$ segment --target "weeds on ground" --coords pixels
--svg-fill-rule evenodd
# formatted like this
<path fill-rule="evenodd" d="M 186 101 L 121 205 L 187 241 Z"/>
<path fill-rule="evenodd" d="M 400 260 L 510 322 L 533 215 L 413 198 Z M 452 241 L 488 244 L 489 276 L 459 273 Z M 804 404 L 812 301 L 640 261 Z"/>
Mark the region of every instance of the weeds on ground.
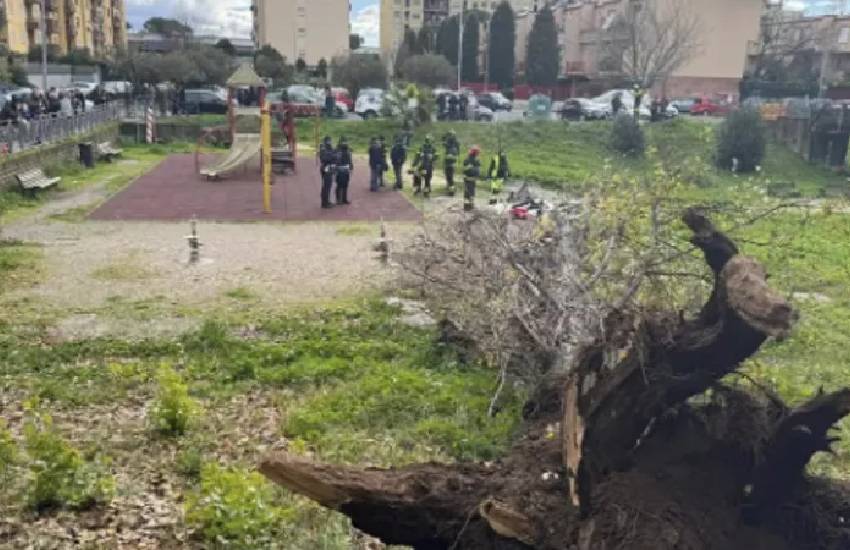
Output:
<path fill-rule="evenodd" d="M 151 428 L 162 435 L 171 436 L 183 435 L 192 424 L 198 420 L 199 410 L 198 404 L 189 396 L 188 385 L 184 383 L 182 378 L 171 366 L 163 365 L 159 370 L 157 376 L 157 391 L 154 400 L 149 409 L 148 421 Z"/>
<path fill-rule="evenodd" d="M 24 446 L 26 451 L 27 483 L 25 493 L 25 499 L 28 506 L 36 510 L 54 507 L 66 507 L 72 509 L 81 509 L 109 501 L 115 489 L 115 481 L 107 471 L 107 463 L 103 457 L 96 456 L 89 460 L 83 457 L 82 453 L 65 440 L 53 425 L 52 416 L 32 410 L 24 428 Z"/>

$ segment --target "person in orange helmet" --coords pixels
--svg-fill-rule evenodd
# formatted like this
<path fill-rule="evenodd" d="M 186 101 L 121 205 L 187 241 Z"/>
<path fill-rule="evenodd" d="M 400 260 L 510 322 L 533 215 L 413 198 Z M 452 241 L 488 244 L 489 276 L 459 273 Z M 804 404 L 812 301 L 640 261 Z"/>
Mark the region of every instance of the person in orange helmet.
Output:
<path fill-rule="evenodd" d="M 477 181 L 480 176 L 481 168 L 480 153 L 480 149 L 477 145 L 470 148 L 467 158 L 463 161 L 464 171 L 464 211 L 470 211 L 474 209 L 475 194 Z"/>

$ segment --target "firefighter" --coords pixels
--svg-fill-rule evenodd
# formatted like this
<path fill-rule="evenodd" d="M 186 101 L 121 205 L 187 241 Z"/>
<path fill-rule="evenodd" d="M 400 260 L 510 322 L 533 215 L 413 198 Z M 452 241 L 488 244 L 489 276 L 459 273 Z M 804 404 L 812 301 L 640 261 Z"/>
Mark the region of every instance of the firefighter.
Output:
<path fill-rule="evenodd" d="M 634 116 L 637 121 L 640 115 L 640 107 L 641 107 L 644 95 L 644 91 L 639 83 L 635 83 L 633 87 L 634 109 Z"/>
<path fill-rule="evenodd" d="M 491 192 L 490 205 L 498 204 L 498 198 L 503 189 L 508 177 L 510 177 L 510 170 L 506 152 L 500 147 L 498 153 L 491 158 L 488 173 L 488 179 L 491 185 Z"/>
<path fill-rule="evenodd" d="M 346 205 L 350 204 L 348 197 L 348 190 L 351 174 L 353 170 L 353 159 L 346 138 L 342 137 L 339 142 L 336 154 L 336 205 Z"/>
<path fill-rule="evenodd" d="M 463 161 L 464 171 L 464 211 L 470 211 L 474 209 L 474 205 L 476 186 L 477 180 L 480 176 L 481 163 L 479 158 L 480 150 L 477 146 L 473 146 L 469 151 L 467 158 Z"/>
<path fill-rule="evenodd" d="M 431 134 L 427 135 L 420 151 L 420 162 L 421 176 L 424 182 L 424 188 L 423 195 L 426 199 L 430 197 L 432 179 L 434 167 L 438 158 L 438 155 L 432 141 Z"/>
<path fill-rule="evenodd" d="M 415 154 L 411 167 L 410 173 L 413 178 L 414 195 L 417 196 L 421 194 L 422 190 L 422 178 L 423 174 L 422 163 L 422 153 L 420 151 Z"/>
<path fill-rule="evenodd" d="M 447 184 L 447 196 L 455 196 L 455 189 L 454 178 L 455 168 L 460 152 L 460 147 L 455 130 L 450 130 L 444 138 L 444 148 L 445 152 L 444 163 L 444 168 Z"/>
<path fill-rule="evenodd" d="M 321 195 L 321 207 L 327 209 L 333 206 L 330 202 L 330 194 L 336 170 L 335 164 L 336 162 L 336 154 L 333 147 L 331 137 L 326 136 L 320 149 L 319 160 L 322 180 Z"/>
<path fill-rule="evenodd" d="M 395 181 L 394 188 L 398 190 L 402 189 L 403 185 L 403 166 L 406 160 L 407 155 L 407 151 L 404 145 L 404 140 L 401 135 L 397 135 L 392 149 L 390 153 L 390 159 L 392 164 L 395 177 Z"/>

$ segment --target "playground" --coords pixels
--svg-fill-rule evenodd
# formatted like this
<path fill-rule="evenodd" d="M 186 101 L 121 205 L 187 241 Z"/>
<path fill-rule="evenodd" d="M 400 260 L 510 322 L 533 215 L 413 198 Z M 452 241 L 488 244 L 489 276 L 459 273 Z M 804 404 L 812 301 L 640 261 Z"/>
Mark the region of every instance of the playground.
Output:
<path fill-rule="evenodd" d="M 368 168 L 365 161 L 353 171 L 350 191 L 352 204 L 328 210 L 321 210 L 319 196 L 320 186 L 319 169 L 313 158 L 302 156 L 295 159 L 296 170 L 292 173 L 274 175 L 270 191 L 271 201 L 271 213 L 264 213 L 262 179 L 256 155 L 221 179 L 208 180 L 197 173 L 193 154 L 179 154 L 171 156 L 92 213 L 90 218 L 94 220 L 159 221 L 180 221 L 193 219 L 224 222 L 279 221 L 343 221 L 348 222 L 403 221 L 418 221 L 421 215 L 403 194 L 388 190 L 377 193 L 369 193 Z M 202 160 L 208 164 L 214 163 L 216 156 L 207 154 Z"/>

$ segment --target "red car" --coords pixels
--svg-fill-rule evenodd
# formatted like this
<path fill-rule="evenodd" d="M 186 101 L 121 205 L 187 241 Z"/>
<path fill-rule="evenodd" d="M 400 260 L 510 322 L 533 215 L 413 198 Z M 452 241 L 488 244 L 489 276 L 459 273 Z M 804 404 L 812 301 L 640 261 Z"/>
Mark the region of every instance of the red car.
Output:
<path fill-rule="evenodd" d="M 723 104 L 715 102 L 708 98 L 705 97 L 701 98 L 696 98 L 693 105 L 690 108 L 690 114 L 696 116 L 696 115 L 709 116 L 724 115 L 728 113 L 729 107 Z"/>
<path fill-rule="evenodd" d="M 349 93 L 345 88 L 340 88 L 336 87 L 332 89 L 336 103 L 345 105 L 349 113 L 350 112 L 354 112 L 355 104 Z"/>

